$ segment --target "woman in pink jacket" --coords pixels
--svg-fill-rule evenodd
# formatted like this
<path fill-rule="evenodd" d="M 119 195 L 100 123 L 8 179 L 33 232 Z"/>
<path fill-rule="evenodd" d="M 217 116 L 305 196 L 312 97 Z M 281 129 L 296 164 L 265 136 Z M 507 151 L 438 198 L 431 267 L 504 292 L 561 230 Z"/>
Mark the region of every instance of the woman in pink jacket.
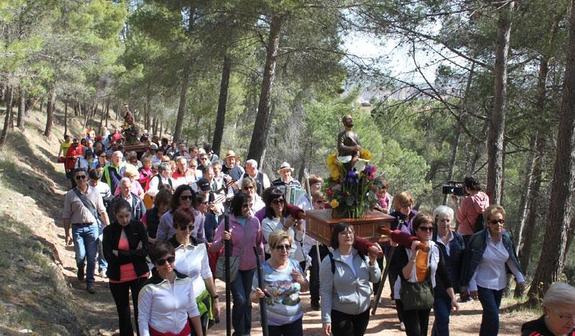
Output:
<path fill-rule="evenodd" d="M 230 208 L 231 215 L 229 217 L 229 231 L 224 230 L 224 225 L 221 221 L 217 229 L 213 243 L 210 247 L 210 252 L 219 251 L 222 247 L 225 240 L 231 240 L 232 250 L 232 256 L 239 256 L 239 270 L 235 279 L 232 279 L 231 288 L 233 301 L 232 316 L 232 323 L 234 330 L 234 334 L 243 335 L 249 335 L 251 330 L 251 307 L 250 296 L 254 274 L 256 270 L 256 258 L 253 248 L 255 245 L 259 251 L 263 251 L 263 236 L 261 226 L 259 220 L 251 214 L 252 200 L 245 192 L 238 192 L 231 201 Z"/>
<path fill-rule="evenodd" d="M 482 229 L 483 220 L 482 215 L 484 211 L 489 205 L 489 196 L 483 192 L 480 183 L 472 177 L 466 177 L 464 180 L 464 184 L 466 195 L 462 200 L 455 197 L 457 204 L 456 219 L 458 224 L 458 228 L 457 232 L 462 235 L 466 244 L 474 233 Z"/>

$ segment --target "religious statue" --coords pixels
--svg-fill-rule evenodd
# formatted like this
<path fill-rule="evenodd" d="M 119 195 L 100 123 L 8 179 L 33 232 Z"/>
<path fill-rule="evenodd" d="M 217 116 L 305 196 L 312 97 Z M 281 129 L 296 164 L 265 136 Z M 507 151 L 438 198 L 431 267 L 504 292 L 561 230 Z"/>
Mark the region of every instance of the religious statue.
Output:
<path fill-rule="evenodd" d="M 124 106 L 125 113 L 124 118 L 124 124 L 122 128 L 122 133 L 126 141 L 126 144 L 130 145 L 139 143 L 139 131 L 134 121 L 134 117 L 126 103 Z"/>
<path fill-rule="evenodd" d="M 348 171 L 351 170 L 359 158 L 360 154 L 361 148 L 358 135 L 352 130 L 353 126 L 353 120 L 351 115 L 347 115 L 342 118 L 342 123 L 345 129 L 338 134 L 337 141 L 338 161 L 343 164 Z"/>

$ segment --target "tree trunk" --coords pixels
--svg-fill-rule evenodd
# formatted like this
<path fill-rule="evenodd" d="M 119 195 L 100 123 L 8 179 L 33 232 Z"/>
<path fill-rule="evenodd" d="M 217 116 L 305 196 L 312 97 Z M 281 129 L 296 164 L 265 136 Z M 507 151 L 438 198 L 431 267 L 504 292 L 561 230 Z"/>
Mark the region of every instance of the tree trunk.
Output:
<path fill-rule="evenodd" d="M 541 298 L 552 282 L 557 281 L 563 271 L 565 263 L 565 248 L 567 243 L 568 231 L 573 215 L 573 208 L 574 194 L 570 191 L 575 182 L 575 166 L 574 162 L 575 152 L 575 138 L 574 134 L 575 124 L 575 74 L 575 0 L 570 0 L 570 7 L 569 38 L 568 40 L 563 92 L 559 114 L 559 123 L 553 177 L 551 184 L 551 194 L 542 251 L 533 281 L 535 285 L 531 287 L 529 294 L 532 298 Z"/>
<path fill-rule="evenodd" d="M 447 181 L 451 181 L 453 178 L 453 174 L 457 157 L 457 153 L 459 145 L 461 134 L 461 126 L 457 125 L 456 132 L 453 142 L 450 155 L 450 158 L 448 170 Z M 444 194 L 443 197 L 443 203 L 441 204 L 447 204 L 448 196 L 448 194 Z"/>
<path fill-rule="evenodd" d="M 151 108 L 151 94 L 148 92 L 150 91 L 149 86 L 150 86 L 148 83 L 148 90 L 146 96 L 146 101 L 144 107 L 144 125 L 145 129 L 149 131 L 150 129 Z"/>
<path fill-rule="evenodd" d="M 105 114 L 105 127 L 108 128 L 108 122 L 110 111 L 110 101 L 108 100 L 106 101 Z"/>
<path fill-rule="evenodd" d="M 229 57 L 225 55 L 223 60 L 223 64 L 219 96 L 215 129 L 212 142 L 212 148 L 213 152 L 219 155 L 223 138 L 223 134 L 225 125 L 225 118 L 227 103 L 228 94 L 229 82 L 231 71 L 231 61 Z"/>
<path fill-rule="evenodd" d="M 19 101 L 18 107 L 17 122 L 17 127 L 22 130 L 24 130 L 24 115 L 26 108 L 26 95 L 24 89 L 20 88 Z"/>
<path fill-rule="evenodd" d="M 270 107 L 271 99 L 271 92 L 275 76 L 275 71 L 281 30 L 283 17 L 275 14 L 271 16 L 271 22 L 266 57 L 257 114 L 247 157 L 249 159 L 254 159 L 262 165 L 262 159 L 267 143 L 267 138 L 271 121 L 271 111 Z"/>
<path fill-rule="evenodd" d="M 487 173 L 487 194 L 489 195 L 491 204 L 500 204 L 503 190 L 503 169 L 505 145 L 504 141 L 507 87 L 507 63 L 509 48 L 511 25 L 511 13 L 514 7 L 514 2 L 509 2 L 508 6 L 504 6 L 499 14 L 497 38 L 496 57 L 494 70 L 495 84 L 495 98 L 494 107 L 489 118 L 489 123 L 487 145 L 488 162 Z"/>
<path fill-rule="evenodd" d="M 189 84 L 189 80 L 191 69 L 191 64 L 192 60 L 187 60 L 182 77 L 180 91 L 180 97 L 175 126 L 173 140 L 174 138 L 174 142 L 178 143 L 181 137 L 183 125 L 184 116 L 186 112 L 187 99 L 187 95 Z"/>
<path fill-rule="evenodd" d="M 4 102 L 5 102 L 6 108 L 6 113 L 4 122 L 4 126 L 0 135 L 0 149 L 5 144 L 7 137 L 8 129 L 11 127 L 9 126 L 12 122 L 12 109 L 8 107 L 8 106 L 12 104 L 13 98 L 13 91 L 12 87 L 8 87 L 6 90 L 6 94 Z"/>
<path fill-rule="evenodd" d="M 543 174 L 542 166 L 543 158 L 545 151 L 545 138 L 538 133 L 536 135 L 535 152 L 533 155 L 529 174 L 530 176 L 526 194 L 524 218 L 522 218 L 520 228 L 517 236 L 519 240 L 517 244 L 517 251 L 520 263 L 525 273 L 528 273 L 532 250 L 532 245 L 536 236 L 536 223 L 541 211 L 541 204 L 539 203 L 542 178 Z"/>
<path fill-rule="evenodd" d="M 56 96 L 55 89 L 50 90 L 50 96 L 48 100 L 46 109 L 47 111 L 47 116 L 46 125 L 44 133 L 44 136 L 49 137 L 51 134 L 53 124 L 54 112 Z"/>
<path fill-rule="evenodd" d="M 64 135 L 66 135 L 68 131 L 68 100 L 64 101 Z"/>

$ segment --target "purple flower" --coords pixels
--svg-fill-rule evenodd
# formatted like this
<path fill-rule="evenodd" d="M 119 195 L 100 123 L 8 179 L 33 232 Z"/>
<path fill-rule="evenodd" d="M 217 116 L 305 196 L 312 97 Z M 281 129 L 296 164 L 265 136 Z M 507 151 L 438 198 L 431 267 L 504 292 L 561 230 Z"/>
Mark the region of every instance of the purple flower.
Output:
<path fill-rule="evenodd" d="M 345 181 L 349 184 L 357 184 L 359 180 L 359 177 L 355 169 L 356 168 L 354 168 L 347 173 Z"/>
<path fill-rule="evenodd" d="M 377 167 L 374 165 L 366 165 L 363 172 L 367 177 L 370 181 L 371 180 L 375 179 L 376 175 Z"/>

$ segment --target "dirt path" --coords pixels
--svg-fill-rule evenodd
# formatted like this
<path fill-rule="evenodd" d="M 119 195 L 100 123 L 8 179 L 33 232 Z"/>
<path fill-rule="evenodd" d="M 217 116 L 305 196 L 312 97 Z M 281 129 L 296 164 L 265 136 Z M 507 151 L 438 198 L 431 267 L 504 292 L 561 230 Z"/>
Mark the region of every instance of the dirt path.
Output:
<path fill-rule="evenodd" d="M 56 272 L 65 290 L 55 292 L 54 304 L 45 304 L 47 311 L 45 316 L 60 316 L 46 323 L 59 323 L 64 326 L 61 333 L 43 333 L 38 324 L 33 323 L 29 334 L 46 335 L 113 335 L 117 328 L 117 317 L 114 303 L 105 278 L 96 277 L 96 294 L 92 295 L 85 290 L 85 284 L 77 281 L 73 247 L 64 245 L 64 230 L 59 219 L 67 184 L 61 164 L 55 164 L 58 143 L 54 138 L 47 141 L 37 132 L 42 126 L 40 118 L 37 124 L 31 123 L 24 135 L 18 133 L 11 137 L 11 153 L 6 154 L 21 157 L 20 161 L 13 164 L 4 162 L 0 168 L 0 174 L 2 181 L 0 188 L 4 202 L 0 205 L 0 209 L 7 220 L 16 220 L 29 228 L 33 235 L 33 239 L 48 249 L 54 261 Z M 481 308 L 478 301 L 462 304 L 462 311 L 452 318 L 450 328 L 452 335 L 477 335 L 481 318 Z M 398 326 L 393 307 L 388 299 L 384 299 L 381 309 L 371 318 L 366 335 L 403 335 Z M 536 312 L 502 312 L 500 335 L 517 335 L 521 324 L 537 316 Z M 321 326 L 320 313 L 309 308 L 309 297 L 306 292 L 301 298 L 305 310 L 304 321 L 304 335 L 321 335 Z M 253 335 L 261 335 L 258 307 L 254 304 L 253 313 Z M 208 335 L 225 335 L 225 314 L 221 315 L 222 322 L 209 330 Z M 221 297 L 220 304 L 224 307 L 224 287 L 222 282 L 218 281 L 217 286 Z M 58 300 L 67 305 L 72 311 L 63 316 Z M 0 302 L 6 299 L 6 292 L 0 291 Z M 10 332 L 0 328 L 0 335 L 10 335 Z M 504 301 L 504 307 L 514 302 Z M 30 309 L 31 305 L 23 305 L 24 309 Z M 389 297 L 389 293 L 384 293 L 384 297 Z"/>

